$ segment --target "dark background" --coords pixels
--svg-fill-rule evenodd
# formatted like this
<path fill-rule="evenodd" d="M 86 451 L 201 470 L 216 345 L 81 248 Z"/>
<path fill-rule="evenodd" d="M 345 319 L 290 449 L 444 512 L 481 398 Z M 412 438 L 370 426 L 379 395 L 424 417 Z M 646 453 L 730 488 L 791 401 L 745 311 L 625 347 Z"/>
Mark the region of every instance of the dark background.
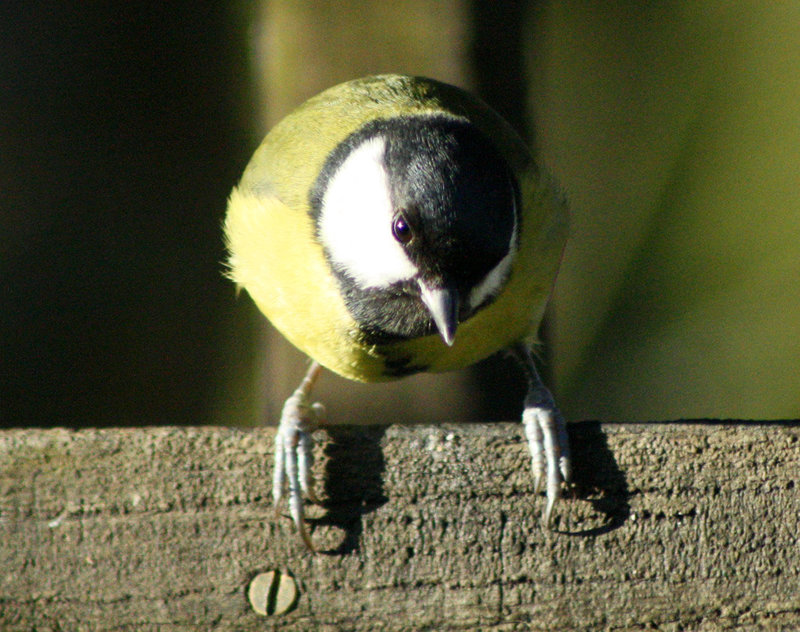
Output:
<path fill-rule="evenodd" d="M 232 293 L 220 273 L 224 254 L 219 232 L 226 196 L 251 152 L 243 111 L 248 85 L 244 16 L 227 9 L 204 10 L 195 3 L 115 2 L 83 5 L 33 2 L 3 4 L 0 13 L 1 102 L 0 199 L 3 219 L 0 273 L 2 281 L 0 418 L 5 425 L 75 425 L 201 423 L 209 420 L 209 406 L 226 357 L 220 335 Z"/>

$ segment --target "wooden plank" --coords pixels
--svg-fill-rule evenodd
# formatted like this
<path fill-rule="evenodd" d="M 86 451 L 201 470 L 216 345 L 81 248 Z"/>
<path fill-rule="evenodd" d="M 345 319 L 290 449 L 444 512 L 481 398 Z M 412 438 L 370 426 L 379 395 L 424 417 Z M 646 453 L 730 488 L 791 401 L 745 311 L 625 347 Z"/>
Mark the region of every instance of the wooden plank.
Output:
<path fill-rule="evenodd" d="M 796 423 L 697 422 L 661 424 L 572 424 L 577 495 L 559 505 L 554 532 L 539 527 L 543 498 L 533 494 L 526 444 L 518 424 L 363 427 L 333 427 L 319 434 L 316 469 L 324 505 L 309 508 L 313 537 L 322 553 L 305 552 L 286 516 L 275 518 L 268 493 L 273 429 L 157 428 L 94 430 L 15 430 L 0 432 L 0 630 L 379 630 L 668 629 L 800 629 L 800 494 L 800 425 Z M 258 573 L 275 569 L 293 574 L 300 592 L 295 609 L 286 614 L 264 617 L 255 613 L 247 600 L 248 583 Z"/>

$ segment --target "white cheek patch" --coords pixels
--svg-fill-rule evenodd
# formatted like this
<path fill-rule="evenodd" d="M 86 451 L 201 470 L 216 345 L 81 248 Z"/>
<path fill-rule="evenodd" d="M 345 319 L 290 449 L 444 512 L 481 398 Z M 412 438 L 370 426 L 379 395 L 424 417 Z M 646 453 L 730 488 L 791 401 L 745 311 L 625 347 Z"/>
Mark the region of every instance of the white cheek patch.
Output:
<path fill-rule="evenodd" d="M 384 165 L 385 139 L 378 137 L 366 141 L 351 152 L 330 180 L 322 201 L 318 224 L 319 236 L 335 267 L 348 274 L 363 288 L 384 288 L 396 282 L 413 278 L 418 270 L 392 235 L 393 211 L 387 173 Z"/>

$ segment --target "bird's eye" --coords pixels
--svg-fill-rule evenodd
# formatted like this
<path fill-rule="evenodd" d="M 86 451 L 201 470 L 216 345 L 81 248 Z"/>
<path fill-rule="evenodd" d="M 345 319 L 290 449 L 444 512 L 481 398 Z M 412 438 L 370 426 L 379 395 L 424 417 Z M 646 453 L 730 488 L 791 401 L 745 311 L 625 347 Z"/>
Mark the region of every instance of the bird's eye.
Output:
<path fill-rule="evenodd" d="M 392 233 L 395 239 L 402 244 L 406 244 L 410 242 L 413 236 L 411 228 L 402 214 L 398 214 L 393 220 Z"/>

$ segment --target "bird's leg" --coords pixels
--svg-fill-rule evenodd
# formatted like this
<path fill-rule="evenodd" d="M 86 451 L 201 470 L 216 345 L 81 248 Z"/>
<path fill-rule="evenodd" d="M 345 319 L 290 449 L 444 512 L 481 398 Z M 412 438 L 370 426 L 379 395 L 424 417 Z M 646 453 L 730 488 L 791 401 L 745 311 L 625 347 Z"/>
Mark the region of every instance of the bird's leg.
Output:
<path fill-rule="evenodd" d="M 519 344 L 512 350 L 522 365 L 528 384 L 522 419 L 532 458 L 535 493 L 539 491 L 543 480 L 546 480 L 546 494 L 547 500 L 544 516 L 545 525 L 550 526 L 553 507 L 561 495 L 561 482 L 569 483 L 571 476 L 571 465 L 569 443 L 565 422 L 555 403 L 551 393 L 543 383 L 535 366 L 530 349 L 526 344 Z"/>
<path fill-rule="evenodd" d="M 275 457 L 273 481 L 273 500 L 277 511 L 287 480 L 289 489 L 289 505 L 291 517 L 304 543 L 311 551 L 315 550 L 304 523 L 303 494 L 313 502 L 317 500 L 313 490 L 314 482 L 311 470 L 313 463 L 313 441 L 312 434 L 325 419 L 325 410 L 322 404 L 309 402 L 310 393 L 321 371 L 321 366 L 313 360 L 301 384 L 286 401 L 283 407 L 280 421 L 275 437 Z"/>

